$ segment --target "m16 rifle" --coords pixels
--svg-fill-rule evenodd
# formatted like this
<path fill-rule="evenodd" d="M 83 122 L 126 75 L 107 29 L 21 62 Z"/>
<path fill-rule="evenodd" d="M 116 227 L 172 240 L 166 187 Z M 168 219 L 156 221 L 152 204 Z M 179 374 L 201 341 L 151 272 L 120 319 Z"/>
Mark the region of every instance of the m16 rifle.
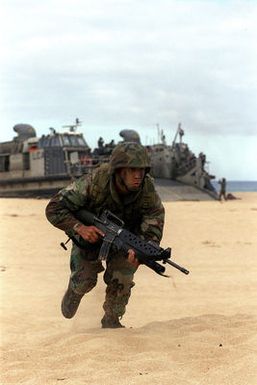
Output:
<path fill-rule="evenodd" d="M 137 236 L 124 228 L 124 222 L 114 214 L 107 210 L 106 210 L 98 217 L 84 209 L 73 213 L 78 220 L 85 225 L 93 225 L 101 230 L 105 234 L 102 238 L 102 243 L 99 254 L 99 260 L 106 260 L 108 256 L 111 246 L 115 246 L 117 250 L 122 250 L 127 253 L 129 249 L 133 249 L 135 251 L 136 257 L 140 263 L 146 265 L 160 275 L 165 276 L 165 267 L 156 261 L 171 265 L 185 274 L 189 274 L 189 271 L 183 267 L 177 264 L 170 259 L 171 255 L 171 248 L 163 249 L 156 243 L 152 241 L 146 241 Z M 71 237 L 74 243 L 79 247 L 83 249 L 88 247 L 89 243 L 81 237 Z M 61 246 L 65 248 L 65 246 L 62 242 Z"/>

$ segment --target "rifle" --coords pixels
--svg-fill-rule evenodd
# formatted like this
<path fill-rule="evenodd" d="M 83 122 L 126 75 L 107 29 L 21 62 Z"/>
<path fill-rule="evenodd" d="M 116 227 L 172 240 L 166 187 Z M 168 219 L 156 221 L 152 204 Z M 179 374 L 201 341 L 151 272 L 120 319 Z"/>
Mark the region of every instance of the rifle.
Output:
<path fill-rule="evenodd" d="M 73 213 L 78 220 L 85 225 L 93 225 L 100 229 L 105 234 L 102 243 L 99 254 L 99 260 L 106 260 L 108 256 L 111 246 L 114 245 L 118 250 L 122 250 L 127 253 L 129 249 L 133 249 L 136 253 L 136 257 L 141 264 L 144 264 L 160 275 L 165 276 L 165 267 L 156 261 L 160 261 L 168 264 L 179 270 L 185 274 L 189 274 L 189 271 L 183 267 L 177 264 L 170 259 L 171 255 L 171 248 L 163 249 L 159 245 L 152 241 L 146 241 L 137 236 L 124 228 L 124 222 L 110 211 L 106 210 L 98 217 L 86 210 L 82 209 Z M 81 248 L 87 248 L 89 243 L 85 240 L 81 238 L 71 237 L 71 238 L 76 245 Z M 65 248 L 64 244 L 60 245 Z"/>

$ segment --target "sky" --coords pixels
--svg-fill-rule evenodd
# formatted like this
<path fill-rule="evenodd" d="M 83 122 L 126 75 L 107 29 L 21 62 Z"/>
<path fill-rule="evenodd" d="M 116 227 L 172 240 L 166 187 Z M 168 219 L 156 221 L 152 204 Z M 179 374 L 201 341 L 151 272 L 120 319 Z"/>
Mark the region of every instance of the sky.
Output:
<path fill-rule="evenodd" d="M 184 139 L 195 154 L 202 151 L 206 154 L 211 174 L 233 180 L 257 180 L 257 0 L 230 1 L 211 0 L 45 0 L 0 0 L 0 128 L 0 142 L 10 140 L 16 135 L 12 127 L 18 123 L 27 123 L 35 127 L 38 136 L 49 133 L 50 126 L 61 132 L 64 125 L 72 124 L 78 117 L 82 122 L 81 131 L 92 148 L 96 147 L 99 136 L 104 138 L 105 142 L 121 140 L 119 132 L 124 129 L 133 129 L 139 132 L 143 144 L 150 144 L 158 141 L 157 125 L 163 130 L 168 143 L 172 143 L 178 124 L 181 123 L 185 133 Z"/>

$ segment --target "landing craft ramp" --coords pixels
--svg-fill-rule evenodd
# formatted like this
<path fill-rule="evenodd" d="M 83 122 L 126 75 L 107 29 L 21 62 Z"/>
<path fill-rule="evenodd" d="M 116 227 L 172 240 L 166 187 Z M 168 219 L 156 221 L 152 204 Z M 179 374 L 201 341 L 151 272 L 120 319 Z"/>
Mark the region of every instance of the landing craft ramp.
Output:
<path fill-rule="evenodd" d="M 170 180 L 166 179 L 160 179 L 156 178 L 155 183 L 156 189 L 160 196 L 163 201 L 211 201 L 216 199 L 216 198 L 207 192 L 199 190 L 197 187 L 186 185 L 177 181 Z"/>

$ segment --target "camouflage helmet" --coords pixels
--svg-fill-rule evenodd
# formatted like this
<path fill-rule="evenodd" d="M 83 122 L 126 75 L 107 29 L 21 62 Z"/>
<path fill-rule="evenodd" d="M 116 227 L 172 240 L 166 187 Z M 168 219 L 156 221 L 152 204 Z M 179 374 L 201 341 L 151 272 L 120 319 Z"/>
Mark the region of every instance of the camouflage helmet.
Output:
<path fill-rule="evenodd" d="M 112 152 L 110 160 L 111 173 L 114 173 L 118 169 L 126 167 L 131 168 L 144 168 L 147 174 L 150 170 L 150 160 L 146 149 L 140 144 L 133 142 L 122 142 L 116 146 Z"/>

